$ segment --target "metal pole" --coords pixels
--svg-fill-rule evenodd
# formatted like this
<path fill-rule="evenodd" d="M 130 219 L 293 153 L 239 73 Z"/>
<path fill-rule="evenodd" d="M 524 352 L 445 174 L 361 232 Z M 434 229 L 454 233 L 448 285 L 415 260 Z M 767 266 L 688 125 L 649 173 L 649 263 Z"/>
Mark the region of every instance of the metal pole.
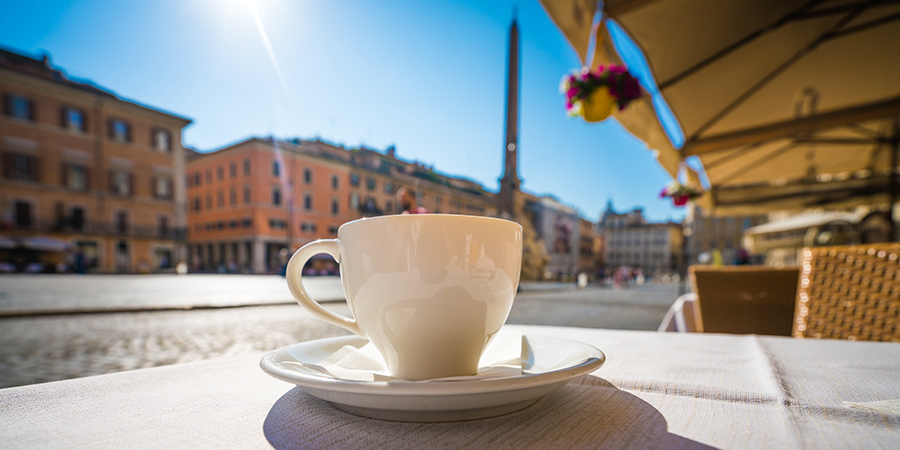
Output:
<path fill-rule="evenodd" d="M 889 185 L 889 217 L 891 225 L 891 235 L 892 241 L 900 241 L 900 231 L 894 218 L 895 211 L 898 200 L 898 185 L 900 185 L 898 178 L 897 168 L 900 161 L 900 118 L 895 118 L 893 124 L 893 131 L 891 139 L 891 143 L 892 147 L 891 151 Z"/>
<path fill-rule="evenodd" d="M 684 219 L 682 222 L 682 238 L 681 259 L 682 257 L 681 266 L 681 277 L 679 281 L 678 297 L 687 293 L 687 283 L 689 260 L 688 253 L 689 249 L 688 242 L 688 238 L 692 236 L 692 230 L 686 227 Z"/>

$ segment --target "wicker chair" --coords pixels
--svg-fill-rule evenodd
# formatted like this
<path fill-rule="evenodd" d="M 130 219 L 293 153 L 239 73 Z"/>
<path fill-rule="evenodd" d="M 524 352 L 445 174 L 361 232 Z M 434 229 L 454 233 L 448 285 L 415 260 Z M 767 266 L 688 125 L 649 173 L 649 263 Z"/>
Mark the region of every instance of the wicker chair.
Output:
<path fill-rule="evenodd" d="M 798 267 L 781 269 L 764 266 L 731 266 L 719 267 L 695 265 L 690 267 L 690 278 L 693 290 L 697 295 L 697 299 L 695 313 L 698 331 L 711 333 L 751 334 L 791 336 L 799 273 Z"/>
<path fill-rule="evenodd" d="M 799 338 L 821 338 L 900 342 L 900 243 L 854 245 L 850 246 L 818 247 L 804 249 L 800 284 L 792 336 Z"/>

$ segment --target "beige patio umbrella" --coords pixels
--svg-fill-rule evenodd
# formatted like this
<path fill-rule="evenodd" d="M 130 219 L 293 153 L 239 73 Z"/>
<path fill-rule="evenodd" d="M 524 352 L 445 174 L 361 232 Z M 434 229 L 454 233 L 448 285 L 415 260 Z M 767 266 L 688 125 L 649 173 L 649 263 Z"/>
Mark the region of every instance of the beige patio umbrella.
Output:
<path fill-rule="evenodd" d="M 900 110 L 900 3 L 892 1 L 839 0 L 607 0 L 603 4 L 603 20 L 615 20 L 643 51 L 662 94 L 680 124 L 687 141 L 677 151 L 665 137 L 649 102 L 615 115 L 624 126 L 658 152 L 660 163 L 672 174 L 679 161 L 691 156 L 699 157 L 709 181 L 709 191 L 700 204 L 720 215 L 865 204 L 891 205 L 897 202 L 896 174 Z M 583 27 L 572 27 L 572 10 L 594 2 L 574 0 L 541 0 L 547 11 L 577 49 L 576 40 L 583 39 Z M 600 26 L 595 62 L 619 62 L 604 26 Z"/>

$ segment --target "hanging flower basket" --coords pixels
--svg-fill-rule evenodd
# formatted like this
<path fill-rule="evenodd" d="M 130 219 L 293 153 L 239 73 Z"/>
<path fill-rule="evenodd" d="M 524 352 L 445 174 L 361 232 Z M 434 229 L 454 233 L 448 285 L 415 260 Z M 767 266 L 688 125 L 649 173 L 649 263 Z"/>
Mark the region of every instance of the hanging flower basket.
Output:
<path fill-rule="evenodd" d="M 683 185 L 677 182 L 674 182 L 667 186 L 660 194 L 660 198 L 671 197 L 674 206 L 685 206 L 690 201 L 701 196 L 703 191 L 687 185 Z"/>
<path fill-rule="evenodd" d="M 605 85 L 596 90 L 582 102 L 582 116 L 586 122 L 599 122 L 605 120 L 613 113 L 616 106 L 616 99 L 610 94 L 609 90 Z"/>
<path fill-rule="evenodd" d="M 568 113 L 572 116 L 580 116 L 588 122 L 599 122 L 608 118 L 616 109 L 621 110 L 625 109 L 629 103 L 641 97 L 642 93 L 638 81 L 622 65 L 602 65 L 592 72 L 586 69 L 563 78 L 560 89 L 565 96 Z"/>

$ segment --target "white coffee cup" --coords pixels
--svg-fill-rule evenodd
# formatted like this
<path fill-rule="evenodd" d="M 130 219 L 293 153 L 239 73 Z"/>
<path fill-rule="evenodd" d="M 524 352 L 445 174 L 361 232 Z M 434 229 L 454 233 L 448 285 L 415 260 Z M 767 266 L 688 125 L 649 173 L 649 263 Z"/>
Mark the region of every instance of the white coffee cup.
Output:
<path fill-rule="evenodd" d="M 505 322 L 511 309 L 519 281 L 522 257 L 522 227 L 514 222 L 501 219 L 460 215 L 420 214 L 386 216 L 362 219 L 346 223 L 339 228 L 337 239 L 314 241 L 299 249 L 288 263 L 286 276 L 289 288 L 299 304 L 315 316 L 370 340 L 383 356 L 390 374 L 395 377 L 410 380 L 473 375 L 477 372 L 479 359 L 488 343 Z M 341 316 L 325 309 L 309 297 L 301 282 L 303 267 L 313 255 L 327 253 L 339 262 L 344 293 L 353 318 Z"/>

